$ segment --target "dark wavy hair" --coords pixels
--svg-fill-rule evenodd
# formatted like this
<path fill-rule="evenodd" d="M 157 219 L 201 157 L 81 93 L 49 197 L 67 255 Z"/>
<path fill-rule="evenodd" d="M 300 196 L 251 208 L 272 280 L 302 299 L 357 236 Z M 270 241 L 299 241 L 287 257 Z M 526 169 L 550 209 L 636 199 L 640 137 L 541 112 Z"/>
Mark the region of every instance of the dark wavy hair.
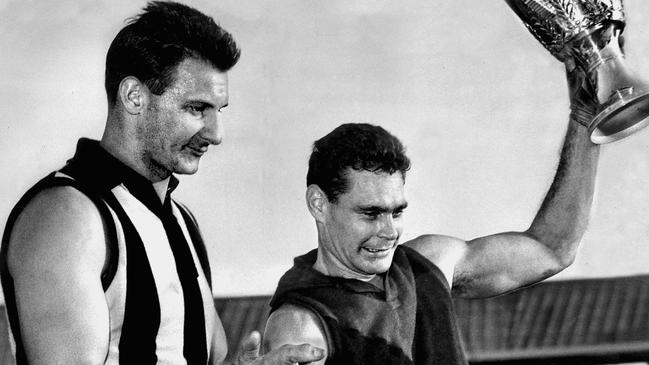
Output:
<path fill-rule="evenodd" d="M 340 195 L 345 193 L 349 188 L 346 176 L 349 170 L 394 173 L 399 171 L 404 179 L 410 167 L 410 160 L 405 154 L 405 149 L 400 140 L 381 127 L 369 124 L 343 124 L 314 143 L 312 152 L 309 161 L 309 167 L 306 181 L 307 185 L 316 184 L 323 190 L 329 200 L 335 203 Z"/>
<path fill-rule="evenodd" d="M 229 33 L 214 22 L 212 18 L 191 7 L 174 2 L 162 1 L 152 1 L 145 6 L 141 14 L 127 20 L 127 25 L 116 35 L 109 48 L 106 59 L 105 86 L 109 103 L 115 103 L 120 82 L 127 76 L 134 76 L 144 83 L 154 94 L 161 95 L 174 81 L 176 67 L 185 59 L 191 57 L 206 61 L 222 72 L 227 71 L 235 65 L 240 55 L 240 50 Z"/>

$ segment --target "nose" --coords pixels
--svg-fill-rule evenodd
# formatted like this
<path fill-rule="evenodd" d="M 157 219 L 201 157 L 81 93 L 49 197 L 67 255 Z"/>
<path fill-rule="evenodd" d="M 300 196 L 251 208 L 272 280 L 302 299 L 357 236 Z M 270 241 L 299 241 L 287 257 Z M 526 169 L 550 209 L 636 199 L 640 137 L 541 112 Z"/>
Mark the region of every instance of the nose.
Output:
<path fill-rule="evenodd" d="M 389 240 L 396 240 L 399 235 L 397 224 L 391 214 L 384 214 L 384 218 L 381 219 L 380 226 L 381 224 L 378 234 L 379 237 Z"/>
<path fill-rule="evenodd" d="M 222 141 L 223 128 L 222 123 L 222 113 L 216 110 L 208 114 L 206 118 L 204 126 L 200 133 L 200 136 L 209 143 L 213 145 L 219 145 Z"/>

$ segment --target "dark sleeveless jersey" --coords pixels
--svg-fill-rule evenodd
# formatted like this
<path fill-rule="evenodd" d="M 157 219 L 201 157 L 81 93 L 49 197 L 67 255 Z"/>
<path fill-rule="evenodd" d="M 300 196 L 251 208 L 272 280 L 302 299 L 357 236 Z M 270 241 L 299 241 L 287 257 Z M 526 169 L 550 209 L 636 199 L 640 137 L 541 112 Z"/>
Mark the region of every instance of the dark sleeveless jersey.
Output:
<path fill-rule="evenodd" d="M 409 364 L 429 364 L 444 365 L 467 364 L 461 345 L 448 284 L 440 270 L 428 260 L 409 247 L 399 246 L 395 250 L 393 262 L 385 278 L 385 291 L 371 284 L 357 280 L 326 276 L 312 268 L 317 256 L 316 249 L 294 260 L 294 265 L 281 279 L 271 303 L 271 312 L 286 303 L 301 306 L 314 312 L 320 318 L 324 328 L 330 353 L 325 364 Z"/>
<path fill-rule="evenodd" d="M 172 175 L 165 203 L 161 202 L 151 183 L 108 153 L 95 141 L 81 138 L 74 157 L 60 170 L 47 176 L 26 193 L 11 212 L 4 232 L 0 254 L 0 273 L 17 365 L 28 364 L 22 341 L 13 280 L 7 268 L 7 253 L 13 224 L 26 205 L 42 190 L 58 186 L 70 186 L 84 193 L 96 206 L 102 218 L 107 237 L 108 264 L 101 277 L 109 314 L 110 338 L 105 364 L 206 364 L 210 355 L 223 349 L 214 350 L 215 325 L 222 327 L 216 314 L 210 287 L 210 274 L 206 251 L 197 224 L 188 209 L 171 199 L 170 192 L 179 184 Z"/>

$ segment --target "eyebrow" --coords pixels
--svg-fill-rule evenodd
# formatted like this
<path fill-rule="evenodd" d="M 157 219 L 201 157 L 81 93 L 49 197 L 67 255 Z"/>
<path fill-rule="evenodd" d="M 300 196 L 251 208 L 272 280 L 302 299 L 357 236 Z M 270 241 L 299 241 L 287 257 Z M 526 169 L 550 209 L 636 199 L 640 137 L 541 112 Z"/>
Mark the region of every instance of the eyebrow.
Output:
<path fill-rule="evenodd" d="M 377 206 L 373 205 L 367 206 L 359 206 L 355 208 L 355 210 L 362 213 L 365 212 L 373 212 L 384 213 L 398 211 L 402 211 L 406 209 L 408 205 L 408 203 L 407 202 L 397 206 L 392 209 L 388 207 L 384 206 Z"/>
<path fill-rule="evenodd" d="M 203 104 L 213 108 L 217 107 L 217 106 L 221 100 L 209 100 L 212 98 L 206 98 L 202 95 L 197 95 L 195 96 L 190 96 L 186 97 L 183 103 L 184 105 L 199 104 Z M 220 109 L 227 107 L 230 104 L 226 98 L 223 105 L 219 106 Z"/>
<path fill-rule="evenodd" d="M 213 108 L 214 106 L 214 104 L 210 102 L 200 99 L 190 99 L 183 102 L 183 106 L 192 106 L 199 105 Z"/>

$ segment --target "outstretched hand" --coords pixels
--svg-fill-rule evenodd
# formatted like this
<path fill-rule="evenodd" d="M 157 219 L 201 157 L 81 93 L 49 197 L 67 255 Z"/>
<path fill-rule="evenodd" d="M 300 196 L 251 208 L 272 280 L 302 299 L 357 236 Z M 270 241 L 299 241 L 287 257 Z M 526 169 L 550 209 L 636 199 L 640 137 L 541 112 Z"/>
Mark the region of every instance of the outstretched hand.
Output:
<path fill-rule="evenodd" d="M 324 357 L 324 350 L 307 344 L 295 345 L 284 345 L 262 356 L 259 355 L 261 344 L 261 336 L 258 331 L 253 331 L 243 342 L 238 354 L 237 365 L 293 365 L 301 363 L 307 363 L 320 360 Z"/>

